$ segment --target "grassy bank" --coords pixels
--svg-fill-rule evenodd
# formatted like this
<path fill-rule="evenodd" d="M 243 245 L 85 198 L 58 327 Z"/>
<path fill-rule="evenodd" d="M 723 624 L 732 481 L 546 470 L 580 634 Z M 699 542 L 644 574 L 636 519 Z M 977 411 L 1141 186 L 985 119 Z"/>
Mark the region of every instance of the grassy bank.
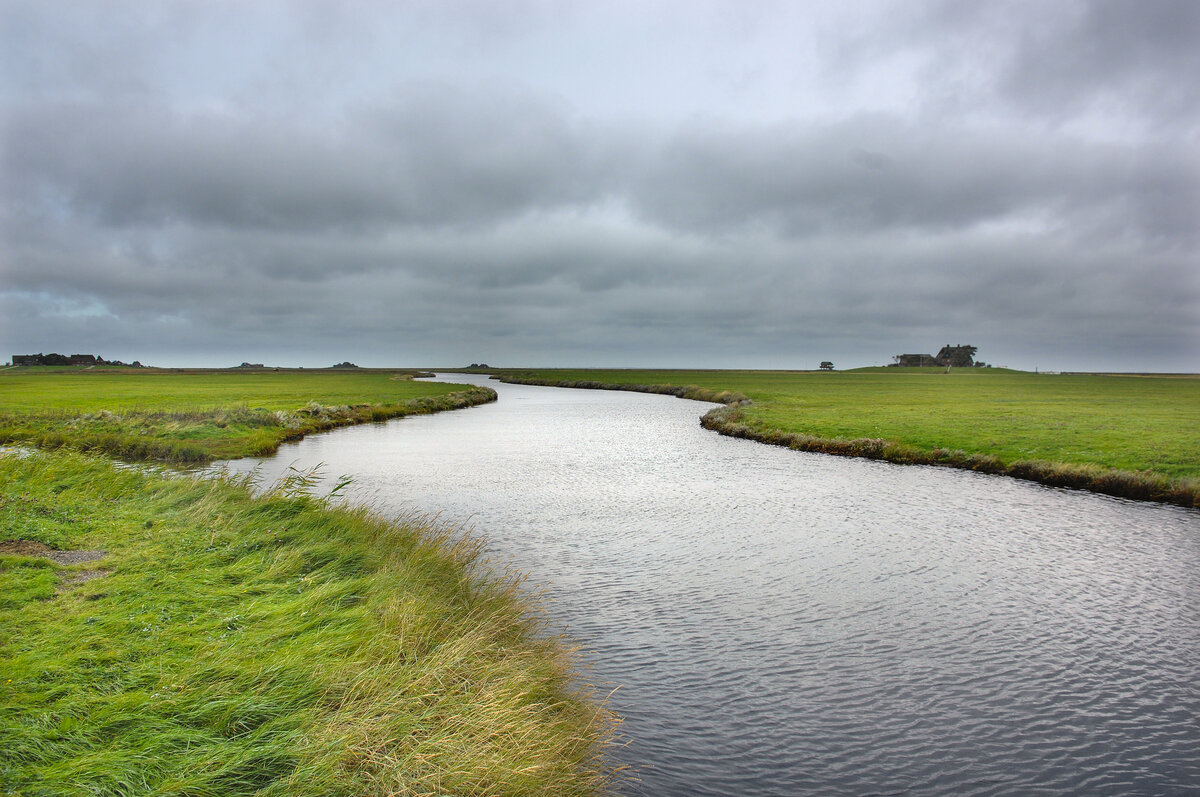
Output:
<path fill-rule="evenodd" d="M 494 400 L 495 393 L 485 388 L 415 381 L 406 372 L 357 370 L 283 371 L 13 368 L 0 372 L 0 443 L 30 443 L 46 448 L 67 446 L 132 460 L 152 460 L 183 464 L 272 453 L 283 442 L 339 426 L 459 408 Z"/>
<path fill-rule="evenodd" d="M 609 370 L 528 370 L 503 372 L 506 381 L 666 393 L 727 404 L 705 415 L 703 425 L 722 433 L 808 451 L 882 459 L 898 463 L 946 465 L 1128 497 L 1200 507 L 1200 378 L 1187 376 L 1051 375 L 992 369 L 908 369 L 880 368 L 841 372 L 669 371 Z"/>
<path fill-rule="evenodd" d="M 117 467 L 97 452 L 132 459 L 184 462 L 266 453 L 288 439 L 340 425 L 467 406 L 495 399 L 491 390 L 407 380 L 401 371 L 141 371 L 17 368 L 0 373 L 0 423 L 3 439 L 63 450 L 0 459 L 0 794 L 361 795 L 365 794 L 588 795 L 602 792 L 611 775 L 600 758 L 614 721 L 595 698 L 572 684 L 573 657 L 561 641 L 544 636 L 533 604 L 513 576 L 489 574 L 479 566 L 477 545 L 420 522 L 390 523 L 361 510 L 337 508 L 308 494 L 309 479 L 299 475 L 257 499 L 242 482 L 169 476 Z"/>
<path fill-rule="evenodd" d="M 598 756 L 612 728 L 611 718 L 570 684 L 571 657 L 558 641 L 543 637 L 515 577 L 490 575 L 477 566 L 478 547 L 418 522 L 389 523 L 360 510 L 334 508 L 311 496 L 299 476 L 257 500 L 241 483 L 152 475 L 72 452 L 0 457 L 0 537 L 27 541 L 0 548 L 0 791 L 7 794 L 368 795 L 379 794 L 582 795 L 600 792 L 608 777 Z M 38 542 L 57 550 L 65 565 L 38 555 Z"/>

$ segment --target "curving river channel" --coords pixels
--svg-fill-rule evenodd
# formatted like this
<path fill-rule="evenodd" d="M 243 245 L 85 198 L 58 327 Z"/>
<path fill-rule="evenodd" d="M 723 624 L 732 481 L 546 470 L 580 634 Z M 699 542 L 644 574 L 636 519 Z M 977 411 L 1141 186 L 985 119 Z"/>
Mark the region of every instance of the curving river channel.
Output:
<path fill-rule="evenodd" d="M 392 514 L 419 511 L 471 527 L 486 540 L 492 561 L 512 564 L 547 592 L 547 611 L 585 648 L 592 681 L 618 689 L 610 698 L 629 743 L 616 753 L 637 775 L 622 791 L 631 795 L 1028 794 L 1197 794 L 1200 789 L 1200 511 L 1121 500 L 966 472 L 797 453 L 704 431 L 697 418 L 713 405 L 643 394 L 505 385 L 479 377 L 449 374 L 443 381 L 484 383 L 498 390 L 500 401 L 473 409 L 342 429 L 288 445 L 272 458 L 229 463 L 233 471 L 258 467 L 268 483 L 294 465 L 354 476 L 351 498 Z"/>

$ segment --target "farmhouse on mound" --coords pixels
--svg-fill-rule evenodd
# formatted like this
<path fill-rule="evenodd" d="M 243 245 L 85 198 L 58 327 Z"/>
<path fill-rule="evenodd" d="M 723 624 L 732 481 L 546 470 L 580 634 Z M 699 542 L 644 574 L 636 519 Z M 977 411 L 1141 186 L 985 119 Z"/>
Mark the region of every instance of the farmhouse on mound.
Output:
<path fill-rule="evenodd" d="M 928 354 L 901 354 L 894 357 L 896 361 L 894 365 L 900 367 L 935 367 L 937 363 L 933 356 Z"/>
<path fill-rule="evenodd" d="M 972 367 L 976 364 L 973 359 L 978 347 L 959 344 L 953 347 L 947 344 L 939 352 L 935 359 L 938 365 L 956 367 Z"/>
<path fill-rule="evenodd" d="M 974 357 L 978 347 L 959 344 L 954 346 L 944 345 L 936 356 L 927 354 L 901 354 L 894 357 L 894 365 L 900 367 L 945 367 L 968 368 L 983 364 L 974 362 Z"/>

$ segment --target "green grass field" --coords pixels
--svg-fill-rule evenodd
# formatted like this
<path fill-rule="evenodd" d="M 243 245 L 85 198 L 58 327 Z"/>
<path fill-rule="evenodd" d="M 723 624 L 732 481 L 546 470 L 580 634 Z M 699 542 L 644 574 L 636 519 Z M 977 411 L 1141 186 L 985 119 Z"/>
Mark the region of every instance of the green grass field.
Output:
<path fill-rule="evenodd" d="M 627 387 L 660 385 L 695 386 L 704 390 L 697 397 L 728 401 L 719 391 L 743 395 L 753 403 L 726 411 L 724 426 L 736 426 L 745 436 L 817 450 L 854 454 L 856 446 L 822 446 L 818 441 L 881 441 L 880 445 L 857 445 L 858 450 L 880 453 L 891 445 L 894 460 L 953 464 L 1021 475 L 1025 463 L 1037 463 L 1035 470 L 1105 470 L 1147 476 L 1181 485 L 1194 495 L 1200 474 L 1200 377 L 1035 374 L 998 369 L 922 369 L 871 368 L 840 372 L 575 370 L 508 371 L 515 377 L 549 383 L 591 382 Z"/>
<path fill-rule="evenodd" d="M 84 412 L 107 410 L 111 412 L 140 411 L 202 412 L 226 407 L 241 406 L 271 410 L 292 410 L 312 401 L 325 405 L 356 404 L 392 404 L 419 397 L 444 395 L 457 389 L 451 385 L 402 378 L 413 370 L 252 370 L 80 369 L 34 367 L 0 370 L 0 411 L 33 414 L 51 411 Z"/>
<path fill-rule="evenodd" d="M 407 371 L 331 370 L 242 371 L 118 369 L 14 368 L 0 371 L 0 442 L 30 442 L 48 448 L 69 446 L 106 453 L 126 459 L 189 463 L 270 453 L 284 441 L 341 425 L 462 407 L 489 400 L 495 396 L 485 389 L 409 380 Z"/>
<path fill-rule="evenodd" d="M 392 523 L 312 497 L 301 475 L 258 498 L 236 481 L 158 476 L 69 451 L 0 458 L 0 793 L 15 795 L 394 795 L 398 794 L 589 795 L 600 793 L 611 774 L 600 757 L 614 725 L 595 697 L 573 684 L 571 655 L 561 642 L 544 636 L 516 579 L 477 568 L 478 546 L 418 522 Z M 61 550 L 98 551 L 99 561 L 61 565 L 27 550 L 36 542 Z M 16 553 L 5 539 L 26 540 Z"/>
<path fill-rule="evenodd" d="M 75 450 L 0 457 L 0 794 L 370 795 L 415 794 L 592 795 L 602 792 L 612 773 L 601 759 L 615 721 L 573 678 L 573 656 L 561 641 L 543 636 L 534 606 L 514 577 L 490 574 L 476 564 L 479 546 L 419 521 L 392 523 L 309 496 L 310 478 L 300 474 L 255 499 L 247 484 L 119 469 L 96 453 L 131 459 L 193 462 L 272 451 L 283 440 L 344 424 L 464 407 L 495 398 L 486 388 L 412 381 L 393 371 L 180 371 L 16 368 L 0 371 L 0 433 L 4 440 Z M 98 561 L 74 564 L 45 557 L 71 550 L 100 550 Z"/>

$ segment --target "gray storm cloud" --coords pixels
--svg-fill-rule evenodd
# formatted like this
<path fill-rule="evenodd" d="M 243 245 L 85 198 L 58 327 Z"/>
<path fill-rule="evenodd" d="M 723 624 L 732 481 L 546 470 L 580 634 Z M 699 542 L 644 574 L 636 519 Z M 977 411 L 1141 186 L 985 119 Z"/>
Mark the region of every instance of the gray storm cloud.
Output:
<path fill-rule="evenodd" d="M 633 6 L 555 14 L 519 6 L 497 33 L 483 23 L 486 7 L 365 6 L 349 11 L 300 2 L 261 6 L 234 34 L 207 5 L 117 6 L 112 19 L 73 20 L 65 4 L 3 3 L 11 62 L 3 90 L 0 203 L 0 336 L 12 351 L 68 349 L 175 364 L 262 360 L 314 366 L 350 357 L 365 364 L 503 362 L 516 364 L 807 367 L 831 357 L 848 366 L 887 361 L 893 353 L 970 340 L 993 363 L 1073 369 L 1200 370 L 1198 103 L 1190 70 L 1200 22 L 1190 3 L 1139 4 L 875 4 L 854 24 L 814 4 L 812 26 L 787 3 L 748 11 L 730 28 L 728 7 L 702 7 L 671 35 L 664 34 L 693 7 L 663 3 L 644 16 Z M 716 102 L 705 86 L 745 84 L 743 99 Z M 644 85 L 627 96 L 618 76 L 645 65 Z M 600 52 L 616 60 L 608 90 Z M 52 45 L 67 53 L 53 65 L 41 52 Z"/>

